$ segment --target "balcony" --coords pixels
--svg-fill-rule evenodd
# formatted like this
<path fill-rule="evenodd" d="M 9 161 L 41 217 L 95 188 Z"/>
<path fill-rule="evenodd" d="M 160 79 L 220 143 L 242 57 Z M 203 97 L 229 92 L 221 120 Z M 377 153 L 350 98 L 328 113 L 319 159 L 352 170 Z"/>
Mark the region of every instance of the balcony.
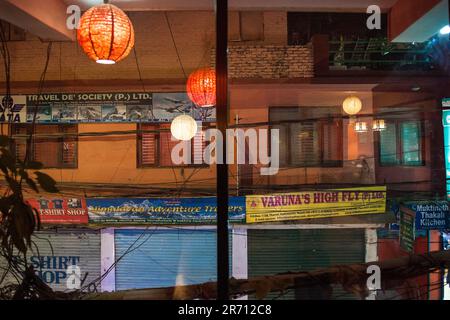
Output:
<path fill-rule="evenodd" d="M 411 74 L 429 76 L 443 74 L 448 68 L 445 64 L 446 57 L 448 50 L 442 42 L 435 38 L 423 43 L 396 43 L 390 42 L 385 38 L 354 39 L 350 40 L 329 40 L 329 37 L 325 35 L 317 35 L 312 38 L 312 44 L 314 55 L 314 64 L 315 76 L 329 76 L 333 75 L 346 76 L 352 75 L 359 76 L 373 76 L 387 74 L 391 75 L 404 76 Z"/>

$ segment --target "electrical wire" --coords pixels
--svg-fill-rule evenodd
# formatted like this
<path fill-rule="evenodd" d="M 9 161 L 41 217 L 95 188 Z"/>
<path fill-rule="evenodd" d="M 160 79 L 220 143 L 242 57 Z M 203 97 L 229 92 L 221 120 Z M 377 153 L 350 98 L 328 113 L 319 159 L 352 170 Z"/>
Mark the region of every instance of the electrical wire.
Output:
<path fill-rule="evenodd" d="M 180 55 L 178 47 L 175 40 L 173 31 L 172 30 L 171 23 L 170 23 L 167 11 L 164 11 L 164 14 L 165 18 L 170 34 L 171 38 L 176 54 L 179 65 L 183 73 L 184 79 L 187 80 L 187 74 L 183 65 Z"/>

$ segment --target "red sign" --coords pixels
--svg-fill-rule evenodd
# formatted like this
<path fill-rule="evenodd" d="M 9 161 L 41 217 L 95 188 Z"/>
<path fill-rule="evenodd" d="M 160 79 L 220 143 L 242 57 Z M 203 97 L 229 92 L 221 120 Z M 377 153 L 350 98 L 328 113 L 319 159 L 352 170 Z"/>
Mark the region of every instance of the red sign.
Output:
<path fill-rule="evenodd" d="M 46 224 L 88 224 L 88 216 L 86 202 L 84 198 L 40 198 L 38 199 L 28 199 L 27 202 L 39 212 L 41 223 Z"/>

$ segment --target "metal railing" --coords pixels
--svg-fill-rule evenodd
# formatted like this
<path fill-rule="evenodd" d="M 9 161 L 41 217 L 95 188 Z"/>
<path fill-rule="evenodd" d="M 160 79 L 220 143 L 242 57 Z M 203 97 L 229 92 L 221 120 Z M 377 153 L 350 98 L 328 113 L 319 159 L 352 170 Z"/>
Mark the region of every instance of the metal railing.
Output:
<path fill-rule="evenodd" d="M 330 70 L 388 70 L 411 71 L 429 71 L 435 69 L 433 60 L 429 53 L 430 46 L 426 43 L 390 43 L 386 38 L 372 38 L 370 39 L 361 39 L 349 41 L 329 41 L 330 52 L 329 60 Z"/>

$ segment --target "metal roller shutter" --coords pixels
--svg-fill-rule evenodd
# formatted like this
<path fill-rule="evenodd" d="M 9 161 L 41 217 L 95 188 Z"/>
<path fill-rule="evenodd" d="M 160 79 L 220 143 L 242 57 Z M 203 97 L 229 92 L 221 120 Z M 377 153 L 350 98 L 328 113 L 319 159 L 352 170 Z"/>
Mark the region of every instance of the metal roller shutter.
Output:
<path fill-rule="evenodd" d="M 365 229 L 315 229 L 313 230 L 248 230 L 248 267 L 249 277 L 281 273 L 292 271 L 310 271 L 335 265 L 357 263 L 363 263 L 365 259 Z M 326 297 L 320 287 L 316 288 L 310 288 L 291 290 L 281 296 L 277 293 L 269 295 L 268 299 L 278 298 L 285 299 L 325 299 Z M 348 294 L 339 287 L 334 287 L 332 299 L 347 299 L 356 298 L 352 294 Z"/>
<path fill-rule="evenodd" d="M 71 291 L 67 285 L 67 268 L 71 265 L 76 265 L 80 268 L 82 280 L 86 275 L 85 285 L 100 277 L 101 267 L 100 238 L 100 232 L 92 230 L 75 231 L 67 230 L 58 230 L 57 232 L 53 231 L 44 231 L 36 232 L 32 238 L 34 243 L 30 252 L 28 252 L 28 260 L 34 267 L 37 274 L 53 289 L 57 291 Z"/>
<path fill-rule="evenodd" d="M 116 229 L 115 234 L 115 250 L 116 260 L 123 256 L 116 266 L 116 290 L 147 288 L 167 287 L 184 284 L 196 284 L 216 280 L 216 231 L 212 229 L 188 229 L 168 230 Z M 129 253 L 125 254 L 128 249 Z"/>

